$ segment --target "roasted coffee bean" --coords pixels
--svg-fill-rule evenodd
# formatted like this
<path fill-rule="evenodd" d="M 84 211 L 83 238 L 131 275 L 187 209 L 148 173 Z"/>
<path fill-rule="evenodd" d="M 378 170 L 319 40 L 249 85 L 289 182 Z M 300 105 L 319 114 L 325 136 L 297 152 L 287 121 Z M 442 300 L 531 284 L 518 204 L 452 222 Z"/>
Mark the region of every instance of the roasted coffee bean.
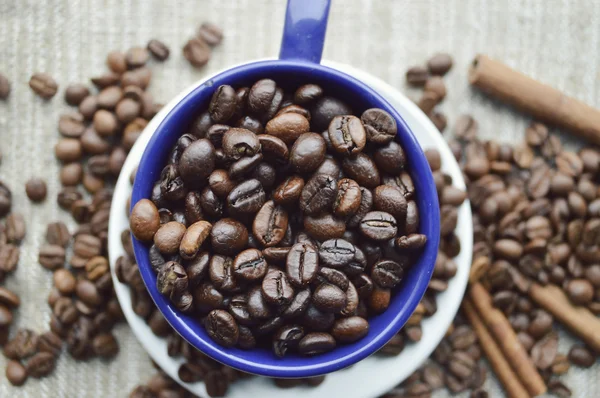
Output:
<path fill-rule="evenodd" d="M 319 266 L 319 257 L 314 247 L 305 243 L 296 243 L 289 251 L 286 261 L 286 272 L 290 282 L 298 287 L 306 286 L 312 282 L 316 276 Z"/>
<path fill-rule="evenodd" d="M 192 187 L 199 185 L 204 179 L 210 175 L 214 169 L 215 161 L 215 148 L 208 139 L 198 139 L 189 145 L 182 154 L 178 166 L 180 175 L 185 183 Z"/>
<path fill-rule="evenodd" d="M 11 86 L 10 82 L 7 77 L 3 74 L 0 74 L 0 99 L 4 100 L 8 98 L 9 95 L 11 90 Z"/>
<path fill-rule="evenodd" d="M 47 187 L 45 181 L 40 178 L 32 178 L 26 182 L 25 188 L 27 196 L 31 201 L 35 202 L 39 202 L 43 201 L 46 197 L 47 193 Z"/>
<path fill-rule="evenodd" d="M 372 159 L 364 153 L 360 153 L 354 157 L 345 157 L 342 163 L 343 170 L 349 178 L 353 179 L 360 185 L 372 189 L 379 185 L 380 185 L 380 177 L 378 169 Z"/>
<path fill-rule="evenodd" d="M 348 155 L 354 155 L 362 151 L 366 143 L 367 135 L 360 119 L 355 116 L 349 115 L 345 115 L 343 116 L 337 116 L 333 118 L 329 126 L 328 132 L 332 147 L 337 153 Z"/>
<path fill-rule="evenodd" d="M 41 265 L 47 269 L 54 270 L 64 265 L 66 253 L 64 247 L 57 245 L 45 245 L 40 248 L 39 253 L 38 260 Z"/>
<path fill-rule="evenodd" d="M 30 88 L 39 96 L 44 99 L 50 99 L 56 94 L 58 89 L 58 85 L 52 76 L 46 73 L 36 73 L 30 77 L 29 84 Z"/>
<path fill-rule="evenodd" d="M 232 347 L 237 343 L 239 336 L 239 331 L 238 326 L 234 318 L 226 311 L 217 309 L 210 312 L 206 318 L 205 325 L 207 331 L 213 340 L 214 340 L 219 344 L 225 347 Z"/>
<path fill-rule="evenodd" d="M 362 192 L 358 184 L 353 180 L 345 178 L 338 181 L 337 186 L 337 194 L 333 204 L 333 208 L 334 214 L 340 217 L 345 217 L 354 215 L 359 210 L 361 203 Z"/>
<path fill-rule="evenodd" d="M 334 324 L 331 332 L 333 337 L 338 341 L 347 343 L 356 341 L 364 337 L 369 332 L 369 325 L 366 319 L 356 316 L 351 316 L 353 317 L 344 318 L 337 320 Z"/>
<path fill-rule="evenodd" d="M 343 239 L 331 239 L 324 242 L 319 249 L 319 257 L 321 265 L 324 266 L 336 268 L 340 268 L 345 266 L 355 259 L 357 250 L 355 246 Z"/>
<path fill-rule="evenodd" d="M 438 75 L 445 75 L 451 68 L 453 64 L 452 57 L 448 54 L 442 53 L 438 53 L 428 60 L 427 66 L 431 74 Z"/>
<path fill-rule="evenodd" d="M 303 105 L 307 105 L 313 102 L 319 98 L 323 95 L 323 89 L 319 86 L 315 84 L 306 84 L 301 86 L 295 91 L 293 99 L 296 104 Z"/>
<path fill-rule="evenodd" d="M 25 366 L 23 366 L 19 361 L 13 360 L 7 361 L 6 370 L 6 379 L 14 386 L 22 386 L 27 379 L 29 375 L 27 371 Z"/>
<path fill-rule="evenodd" d="M 213 255 L 209 264 L 209 272 L 210 278 L 215 287 L 224 291 L 235 291 L 238 287 L 234 274 L 234 260 L 233 258 L 220 255 Z M 260 273 L 260 270 L 256 271 Z"/>
<path fill-rule="evenodd" d="M 29 359 L 26 366 L 26 371 L 29 376 L 36 378 L 41 378 L 46 376 L 50 374 L 54 370 L 56 358 L 52 354 L 44 352 L 39 352 Z"/>
<path fill-rule="evenodd" d="M 315 171 L 321 164 L 325 158 L 326 148 L 325 142 L 321 136 L 321 135 L 314 133 L 304 133 L 299 136 L 290 150 L 289 161 L 292 168 L 295 172 L 302 173 L 309 173 Z"/>
<path fill-rule="evenodd" d="M 366 140 L 375 144 L 382 145 L 390 143 L 395 137 L 397 133 L 397 127 L 395 119 L 390 114 L 383 110 L 378 108 L 373 108 L 365 111 L 361 116 L 361 120 L 364 125 L 364 129 L 366 133 Z"/>
<path fill-rule="evenodd" d="M 17 360 L 28 358 L 37 352 L 39 341 L 39 336 L 34 332 L 28 329 L 17 329 L 17 332 L 14 337 L 5 344 L 3 353 L 7 358 Z"/>
<path fill-rule="evenodd" d="M 187 228 L 181 240 L 179 247 L 179 253 L 184 260 L 190 260 L 196 257 L 201 247 L 210 234 L 212 226 L 208 221 L 198 221 Z M 157 237 L 162 229 L 171 223 L 167 223 L 157 231 Z M 161 250 L 161 246 L 156 245 L 159 250 Z"/>
<path fill-rule="evenodd" d="M 158 210 L 152 201 L 145 199 L 143 199 L 136 203 L 130 215 L 130 227 L 131 231 L 136 238 L 142 241 L 151 241 L 160 227 L 160 219 Z"/>
<path fill-rule="evenodd" d="M 186 231 L 186 226 L 176 221 L 172 221 L 161 226 L 156 232 L 153 239 L 154 243 L 161 253 L 164 254 L 170 255 L 178 253 L 180 249 L 180 245 Z"/>
<path fill-rule="evenodd" d="M 183 48 L 183 55 L 188 61 L 191 65 L 198 68 L 204 66 L 209 60 L 211 56 L 211 50 L 207 43 L 204 40 L 194 37 L 187 42 Z"/>
<path fill-rule="evenodd" d="M 160 178 L 160 187 L 162 194 L 166 200 L 174 201 L 178 201 L 184 199 L 186 192 L 183 179 L 182 179 L 179 174 L 177 165 L 169 164 L 162 170 Z"/>
<path fill-rule="evenodd" d="M 316 100 L 310 109 L 312 129 L 314 131 L 322 131 L 328 128 L 329 124 L 335 116 L 349 115 L 353 114 L 351 108 L 346 104 L 335 98 L 327 96 L 323 96 Z"/>
<path fill-rule="evenodd" d="M 288 145 L 293 143 L 295 141 L 303 134 L 309 132 L 310 128 L 308 119 L 299 113 L 283 113 L 278 115 L 267 123 L 265 127 L 265 133 L 278 138 Z M 323 145 L 324 143 L 319 142 L 319 145 Z"/>
<path fill-rule="evenodd" d="M 532 347 L 531 352 L 531 357 L 533 362 L 537 368 L 542 370 L 547 369 L 553 364 L 557 354 L 558 344 L 558 334 L 554 332 L 548 334 L 540 340 Z"/>
<path fill-rule="evenodd" d="M 397 188 L 387 185 L 381 185 L 374 189 L 373 198 L 373 204 L 375 209 L 389 213 L 397 219 L 402 220 L 406 218 L 407 206 L 407 202 L 401 191 Z"/>
<path fill-rule="evenodd" d="M 170 51 L 168 47 L 162 42 L 155 39 L 153 39 L 148 42 L 147 46 L 147 50 L 151 53 L 153 57 L 160 61 L 164 61 L 169 57 Z"/>
<path fill-rule="evenodd" d="M 235 90 L 230 85 L 221 85 L 214 92 L 209 105 L 209 112 L 213 121 L 220 123 L 227 122 L 234 114 L 237 108 L 237 98 Z"/>
<path fill-rule="evenodd" d="M 395 237 L 398 229 L 395 218 L 388 213 L 380 211 L 373 211 L 366 214 L 360 222 L 359 227 L 360 231 L 367 237 L 372 240 L 381 241 L 388 240 Z"/>
<path fill-rule="evenodd" d="M 401 282 L 404 275 L 404 270 L 402 265 L 390 260 L 381 260 L 374 265 L 371 273 L 371 277 L 374 283 L 384 288 L 393 288 Z"/>
<path fill-rule="evenodd" d="M 327 333 L 316 332 L 306 334 L 299 342 L 298 346 L 298 350 L 301 354 L 310 356 L 319 354 L 324 353 L 330 351 L 335 348 L 336 344 L 335 339 L 331 335 Z"/>
<path fill-rule="evenodd" d="M 288 325 L 284 326 L 277 331 L 273 338 L 273 351 L 278 358 L 283 358 L 289 348 L 295 349 L 300 341 L 304 336 L 304 330 L 301 326 L 297 325 Z"/>
<path fill-rule="evenodd" d="M 199 28 L 197 32 L 197 36 L 202 39 L 207 43 L 212 46 L 216 46 L 216 45 L 220 44 L 223 39 L 223 33 L 222 29 L 218 26 L 212 23 L 208 22 L 203 22 Z M 208 394 L 211 396 L 220 396 L 216 395 Z"/>
<path fill-rule="evenodd" d="M 307 234 L 320 241 L 331 239 L 341 238 L 346 230 L 346 226 L 343 220 L 339 219 L 328 213 L 318 216 L 305 216 L 303 222 L 304 228 Z"/>
<path fill-rule="evenodd" d="M 265 192 L 259 181 L 255 179 L 247 180 L 238 185 L 231 191 L 227 197 L 227 203 L 229 211 L 237 214 L 254 214 L 262 207 L 265 202 L 266 196 Z"/>
<path fill-rule="evenodd" d="M 237 253 L 245 248 L 248 242 L 248 232 L 245 226 L 232 218 L 227 218 L 218 221 L 214 224 L 211 233 L 211 246 L 214 251 L 220 254 L 228 255 L 232 255 Z"/>
<path fill-rule="evenodd" d="M 415 66 L 408 69 L 406 73 L 406 79 L 407 83 L 411 85 L 416 87 L 420 87 L 424 85 L 429 75 L 427 68 L 420 66 Z"/>
<path fill-rule="evenodd" d="M 236 256 L 233 265 L 233 270 L 235 277 L 249 281 L 256 281 L 262 279 L 266 274 L 268 265 L 260 250 L 254 249 L 246 249 Z"/>
<path fill-rule="evenodd" d="M 20 303 L 20 301 L 19 297 L 15 293 L 8 289 L 4 287 L 0 287 L 0 305 L 1 305 L 14 308 L 19 307 Z"/>
<path fill-rule="evenodd" d="M 406 156 L 403 149 L 396 141 L 392 140 L 386 144 L 377 148 L 373 154 L 373 159 L 378 168 L 383 172 L 395 175 L 399 173 L 404 169 L 406 162 Z"/>
<path fill-rule="evenodd" d="M 347 299 L 343 290 L 336 286 L 328 283 L 321 283 L 315 290 L 312 300 L 315 307 L 324 312 L 331 313 L 336 313 L 341 311 L 345 308 Z"/>
<path fill-rule="evenodd" d="M 573 279 L 568 282 L 565 289 L 567 294 L 569 298 L 574 304 L 579 305 L 583 305 L 587 304 L 593 300 L 594 294 L 594 289 L 592 284 L 590 281 L 583 279 Z"/>
<path fill-rule="evenodd" d="M 596 361 L 595 357 L 585 346 L 581 345 L 573 345 L 569 351 L 568 356 L 569 361 L 573 364 L 580 367 L 587 368 L 593 366 Z"/>
<path fill-rule="evenodd" d="M 286 274 L 279 270 L 275 270 L 272 272 L 268 272 L 262 282 L 262 293 L 266 301 L 272 304 L 278 305 L 289 304 L 294 296 L 294 290 Z"/>
<path fill-rule="evenodd" d="M 300 198 L 304 188 L 304 181 L 301 177 L 297 176 L 290 176 L 276 188 L 273 197 L 276 203 L 283 205 L 289 205 L 293 204 Z M 327 183 L 329 183 L 329 180 L 323 180 Z"/>
<path fill-rule="evenodd" d="M 21 242 L 24 238 L 26 234 L 26 227 L 25 220 L 22 214 L 13 212 L 6 217 L 5 226 L 5 230 L 6 238 L 8 243 L 17 243 Z"/>
<path fill-rule="evenodd" d="M 282 207 L 277 205 L 272 201 L 267 201 L 257 213 L 253 223 L 253 234 L 260 244 L 266 247 L 274 246 L 280 243 L 284 236 L 288 227 L 288 214 Z"/>

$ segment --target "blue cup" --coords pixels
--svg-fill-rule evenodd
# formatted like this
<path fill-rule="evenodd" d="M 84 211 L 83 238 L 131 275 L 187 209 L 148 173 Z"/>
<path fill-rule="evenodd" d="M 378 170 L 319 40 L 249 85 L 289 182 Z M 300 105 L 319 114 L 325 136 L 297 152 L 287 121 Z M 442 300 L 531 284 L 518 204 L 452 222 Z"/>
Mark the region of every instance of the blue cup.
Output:
<path fill-rule="evenodd" d="M 383 108 L 395 118 L 398 128 L 398 140 L 406 152 L 409 170 L 416 187 L 416 199 L 420 213 L 420 233 L 427 235 L 427 243 L 419 260 L 407 273 L 402 283 L 394 290 L 389 308 L 382 314 L 369 319 L 370 331 L 363 339 L 351 344 L 342 344 L 332 351 L 321 355 L 306 357 L 291 354 L 282 359 L 276 358 L 270 349 L 243 350 L 236 348 L 225 348 L 217 344 L 210 338 L 201 324 L 199 317 L 178 311 L 156 288 L 156 277 L 149 263 L 148 245 L 133 239 L 135 255 L 143 280 L 156 305 L 174 329 L 193 346 L 217 361 L 245 372 L 271 377 L 286 378 L 309 377 L 329 373 L 349 366 L 376 352 L 400 330 L 415 309 L 426 290 L 433 271 L 439 243 L 440 225 L 437 193 L 430 168 L 420 146 L 402 117 L 383 97 L 366 85 L 345 73 L 320 65 L 330 5 L 330 0 L 289 0 L 279 60 L 254 62 L 235 67 L 213 77 L 193 90 L 176 105 L 164 119 L 148 143 L 139 165 L 132 193 L 132 203 L 151 196 L 152 188 L 166 162 L 171 148 L 199 114 L 208 107 L 214 89 L 220 85 L 247 86 L 262 78 L 272 78 L 282 87 L 292 90 L 305 83 L 315 83 L 321 86 L 327 94 L 343 99 L 358 114 L 369 108 Z"/>

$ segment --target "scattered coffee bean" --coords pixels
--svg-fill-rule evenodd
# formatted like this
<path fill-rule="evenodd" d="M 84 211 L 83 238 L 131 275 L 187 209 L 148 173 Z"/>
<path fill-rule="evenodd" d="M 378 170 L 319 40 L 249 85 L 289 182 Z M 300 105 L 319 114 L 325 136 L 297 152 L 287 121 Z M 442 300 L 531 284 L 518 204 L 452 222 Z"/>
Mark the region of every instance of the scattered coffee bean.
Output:
<path fill-rule="evenodd" d="M 47 193 L 47 187 L 45 181 L 40 178 L 32 178 L 26 182 L 25 188 L 27 196 L 31 201 L 35 202 L 39 202 L 43 201 L 46 197 Z"/>
<path fill-rule="evenodd" d="M 58 85 L 52 76 L 46 73 L 36 73 L 29 79 L 29 85 L 32 90 L 39 96 L 44 99 L 50 99 L 56 94 L 58 89 Z"/>

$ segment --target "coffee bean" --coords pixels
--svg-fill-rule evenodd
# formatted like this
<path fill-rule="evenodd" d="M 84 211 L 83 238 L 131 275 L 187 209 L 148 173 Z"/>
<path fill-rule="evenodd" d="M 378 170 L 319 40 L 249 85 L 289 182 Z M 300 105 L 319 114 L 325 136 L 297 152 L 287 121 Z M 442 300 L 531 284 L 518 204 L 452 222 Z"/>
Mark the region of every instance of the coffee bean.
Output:
<path fill-rule="evenodd" d="M 215 155 L 215 149 L 208 139 L 199 139 L 190 144 L 183 153 L 179 163 L 179 172 L 185 183 L 195 187 L 196 182 L 204 179 L 210 175 L 214 169 Z"/>
<path fill-rule="evenodd" d="M 428 60 L 427 66 L 431 74 L 438 75 L 445 75 L 451 68 L 453 64 L 452 57 L 448 54 L 442 53 L 438 53 Z"/>
<path fill-rule="evenodd" d="M 130 229 L 136 238 L 142 241 L 149 241 L 153 239 L 155 234 L 160 227 L 160 219 L 157 207 L 149 200 L 142 198 L 134 207 L 130 215 Z"/>
<path fill-rule="evenodd" d="M 330 351 L 335 348 L 336 344 L 335 339 L 330 334 L 326 333 L 317 332 L 315 333 L 309 333 L 304 336 L 299 342 L 298 346 L 298 350 L 301 354 L 310 356 L 324 353 Z"/>
<path fill-rule="evenodd" d="M 243 251 L 235 257 L 233 264 L 233 271 L 236 277 L 249 281 L 254 281 L 262 279 L 266 275 L 268 264 L 260 251 L 256 249 L 248 249 Z"/>
<path fill-rule="evenodd" d="M 205 326 L 207 331 L 213 340 L 214 340 L 219 344 L 225 347 L 232 347 L 237 343 L 239 336 L 239 331 L 238 326 L 234 318 L 227 311 L 221 310 L 213 310 L 208 315 L 205 322 Z"/>
<path fill-rule="evenodd" d="M 593 366 L 596 361 L 595 357 L 585 346 L 581 345 L 573 345 L 569 351 L 568 356 L 569 361 L 573 364 L 580 367 L 587 368 Z"/>
<path fill-rule="evenodd" d="M 353 179 L 360 185 L 372 189 L 379 185 L 380 185 L 380 177 L 378 169 L 372 159 L 365 154 L 360 153 L 356 156 L 351 158 L 349 157 L 345 157 L 342 163 L 343 170 L 349 178 Z"/>
<path fill-rule="evenodd" d="M 333 215 L 327 213 L 319 216 L 308 216 L 304 217 L 303 224 L 305 230 L 307 234 L 320 241 L 324 241 L 330 239 L 334 239 L 342 237 L 346 229 L 346 226 L 343 220 L 334 217 Z"/>
<path fill-rule="evenodd" d="M 229 120 L 234 114 L 237 108 L 237 98 L 235 90 L 230 85 L 222 85 L 217 88 L 214 93 L 210 102 L 209 111 L 212 120 L 218 123 L 223 123 Z"/>
<path fill-rule="evenodd" d="M 24 238 L 26 234 L 26 226 L 24 218 L 22 214 L 13 212 L 6 217 L 5 226 L 5 230 L 6 238 L 8 243 L 17 243 L 21 242 Z"/>
<path fill-rule="evenodd" d="M 557 354 L 558 344 L 558 335 L 554 332 L 550 333 L 540 340 L 532 347 L 531 352 L 531 357 L 533 362 L 537 368 L 542 370 L 547 369 L 553 364 Z"/>
<path fill-rule="evenodd" d="M 47 193 L 47 187 L 45 181 L 40 178 L 32 178 L 26 182 L 26 186 L 25 187 L 27 196 L 31 201 L 35 202 L 39 202 L 43 201 L 46 197 Z"/>
<path fill-rule="evenodd" d="M 19 360 L 28 358 L 35 354 L 37 351 L 39 340 L 39 336 L 31 330 L 22 328 L 18 329 L 14 337 L 5 344 L 3 354 L 10 359 Z"/>
<path fill-rule="evenodd" d="M 6 370 L 6 379 L 14 386 L 22 386 L 25 382 L 29 376 L 27 371 L 25 367 L 19 361 L 13 360 L 7 361 Z"/>
<path fill-rule="evenodd" d="M 345 217 L 354 215 L 360 209 L 362 193 L 359 185 L 353 180 L 345 178 L 338 181 L 337 186 L 337 195 L 333 204 L 333 208 L 334 214 L 340 217 Z"/>
<path fill-rule="evenodd" d="M 315 290 L 313 297 L 313 305 L 320 310 L 329 313 L 337 313 L 344 309 L 346 305 L 346 294 L 338 287 L 328 283 L 321 283 Z"/>
<path fill-rule="evenodd" d="M 245 248 L 248 242 L 248 231 L 242 224 L 235 220 L 228 218 L 217 221 L 214 225 L 211 231 L 211 245 L 214 251 L 220 254 L 235 254 Z"/>
<path fill-rule="evenodd" d="M 282 358 L 284 357 L 288 349 L 292 348 L 292 349 L 296 348 L 299 342 L 304 336 L 304 330 L 301 326 L 297 325 L 289 325 L 283 327 L 277 331 L 273 338 L 273 351 L 277 357 Z"/>
<path fill-rule="evenodd" d="M 372 240 L 381 241 L 388 240 L 394 237 L 397 232 L 397 226 L 396 221 L 393 216 L 388 213 L 380 211 L 373 211 L 366 214 L 360 222 L 359 227 L 360 231 L 367 237 Z"/>
<path fill-rule="evenodd" d="M 294 290 L 289 281 L 288 277 L 281 271 L 277 270 L 272 272 L 268 272 L 262 282 L 262 293 L 266 301 L 272 304 L 278 305 L 289 304 L 293 298 L 294 294 Z"/>
<path fill-rule="evenodd" d="M 56 94 L 58 89 L 58 85 L 52 76 L 46 73 L 36 73 L 30 77 L 29 84 L 30 88 L 39 96 L 44 99 L 50 99 Z"/>
<path fill-rule="evenodd" d="M 153 57 L 160 61 L 164 61 L 169 57 L 170 51 L 168 47 L 162 42 L 156 39 L 153 39 L 148 42 L 147 46 L 147 50 L 151 53 Z"/>
<path fill-rule="evenodd" d="M 289 251 L 286 261 L 286 272 L 290 282 L 296 286 L 301 287 L 306 286 L 312 282 L 316 276 L 319 264 L 319 259 L 316 249 L 309 245 L 304 243 L 296 243 Z"/>
<path fill-rule="evenodd" d="M 291 176 L 282 182 L 275 190 L 273 195 L 273 199 L 277 204 L 284 205 L 291 205 L 295 203 L 300 197 L 305 185 L 304 181 L 301 177 L 297 176 Z"/>
<path fill-rule="evenodd" d="M 54 270 L 64 265 L 66 253 L 64 247 L 57 245 L 43 245 L 39 251 L 39 255 L 38 260 L 41 265 L 47 269 Z"/>
<path fill-rule="evenodd" d="M 287 144 L 291 144 L 299 138 L 303 134 L 308 132 L 310 128 L 308 120 L 303 116 L 297 113 L 283 113 L 268 121 L 265 127 L 265 133 L 280 139 Z M 249 102 L 249 106 L 252 107 L 252 103 Z M 250 95 L 252 96 L 253 92 L 251 90 Z"/>
<path fill-rule="evenodd" d="M 30 376 L 36 378 L 41 378 L 47 376 L 52 373 L 56 365 L 55 363 L 56 359 L 52 354 L 44 352 L 39 352 L 29 359 L 26 366 L 26 373 Z"/>
<path fill-rule="evenodd" d="M 329 136 L 333 149 L 338 153 L 346 155 L 354 155 L 362 151 L 366 143 L 367 135 L 360 119 L 351 115 L 346 115 L 342 116 L 337 116 L 332 119 L 328 130 Z"/>
<path fill-rule="evenodd" d="M 7 77 L 3 74 L 0 73 L 0 99 L 4 100 L 8 98 L 9 95 L 11 90 L 11 86 L 10 82 Z"/>
<path fill-rule="evenodd" d="M 223 39 L 223 33 L 222 29 L 218 26 L 212 23 L 208 22 L 203 22 L 199 28 L 197 34 L 197 36 L 203 40 L 210 45 L 213 46 L 220 44 Z M 215 397 L 220 395 L 214 395 L 208 394 Z"/>
<path fill-rule="evenodd" d="M 371 277 L 374 283 L 382 287 L 387 288 L 392 288 L 400 283 L 404 275 L 404 270 L 402 265 L 390 260 L 381 260 L 374 265 L 371 273 Z"/>
<path fill-rule="evenodd" d="M 356 341 L 364 337 L 369 332 L 369 325 L 366 319 L 356 316 L 351 316 L 353 317 L 344 318 L 337 320 L 334 324 L 331 332 L 333 337 L 338 341 L 347 343 Z"/>
<path fill-rule="evenodd" d="M 390 301 L 391 297 L 391 293 L 389 289 L 382 288 L 375 286 L 371 295 L 368 301 L 369 308 L 373 310 L 376 313 L 380 313 L 384 311 L 388 308 Z"/>
<path fill-rule="evenodd" d="M 179 253 L 184 260 L 190 260 L 196 257 L 202 245 L 209 235 L 212 227 L 212 225 L 205 221 L 198 221 L 187 228 L 181 240 L 179 247 Z M 169 222 L 160 228 L 155 237 L 160 233 L 161 229 L 170 224 Z M 157 245 L 158 249 L 161 250 L 159 245 Z"/>
<path fill-rule="evenodd" d="M 306 214 L 311 215 L 317 214 L 330 207 L 335 201 L 337 193 L 337 184 L 335 179 L 330 176 L 321 174 L 317 174 L 310 179 L 303 188 L 300 198 L 300 207 Z"/>
<path fill-rule="evenodd" d="M 588 280 L 582 279 L 573 279 L 567 283 L 566 292 L 569 298 L 574 304 L 579 305 L 584 305 L 589 303 L 593 299 L 594 295 L 594 289 L 592 284 Z"/>
<path fill-rule="evenodd" d="M 421 66 L 415 66 L 410 68 L 406 72 L 406 79 L 407 83 L 411 85 L 416 87 L 420 87 L 424 85 L 427 80 L 429 75 L 428 71 L 425 67 Z"/>
<path fill-rule="evenodd" d="M 262 245 L 266 247 L 274 246 L 280 243 L 284 236 L 288 227 L 288 214 L 283 208 L 277 205 L 272 201 L 267 201 L 258 212 L 253 223 L 253 234 L 260 243 Z"/>
<path fill-rule="evenodd" d="M 343 102 L 335 98 L 327 96 L 323 96 L 317 100 L 310 109 L 312 129 L 314 131 L 322 131 L 328 128 L 329 124 L 335 116 L 349 115 L 353 114 L 351 108 Z"/>
<path fill-rule="evenodd" d="M 307 105 L 311 103 L 320 98 L 323 94 L 323 89 L 319 86 L 315 84 L 306 84 L 301 86 L 295 91 L 294 96 L 294 103 L 301 105 Z"/>
<path fill-rule="evenodd" d="M 325 158 L 326 148 L 325 142 L 319 134 L 313 133 L 302 133 L 296 140 L 290 151 L 289 160 L 291 166 L 294 171 L 300 173 L 309 173 L 315 171 L 321 164 Z"/>

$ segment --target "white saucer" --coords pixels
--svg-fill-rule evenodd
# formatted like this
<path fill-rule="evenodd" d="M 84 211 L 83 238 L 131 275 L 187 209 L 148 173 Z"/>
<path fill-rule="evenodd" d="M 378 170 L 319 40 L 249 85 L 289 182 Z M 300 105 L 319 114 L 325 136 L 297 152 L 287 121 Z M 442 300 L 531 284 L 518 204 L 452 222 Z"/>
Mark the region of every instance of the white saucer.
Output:
<path fill-rule="evenodd" d="M 257 377 L 236 382 L 229 388 L 227 398 L 245 398 L 255 396 L 263 398 L 295 398 L 300 391 L 305 398 L 356 397 L 364 398 L 377 397 L 393 388 L 418 368 L 436 347 L 451 323 L 460 305 L 466 287 L 471 262 L 472 246 L 472 221 L 469 203 L 465 202 L 459 210 L 458 224 L 456 232 L 461 242 L 461 253 L 454 259 L 458 267 L 457 275 L 449 281 L 448 290 L 437 295 L 437 311 L 433 316 L 423 320 L 422 325 L 423 336 L 420 342 L 408 345 L 400 355 L 391 357 L 374 355 L 349 368 L 330 374 L 318 388 L 300 387 L 280 390 L 271 380 Z M 129 227 L 126 215 L 126 204 L 131 191 L 129 176 L 136 167 L 151 136 L 166 115 L 178 101 L 210 77 L 198 82 L 174 99 L 159 112 L 148 125 L 129 154 L 115 188 L 110 217 L 109 232 L 109 256 L 114 287 L 125 316 L 135 335 L 155 362 L 170 376 L 197 396 L 208 396 L 202 382 L 190 384 L 181 382 L 178 377 L 178 368 L 185 361 L 181 358 L 177 359 L 167 356 L 167 340 L 155 336 L 144 320 L 132 311 L 129 287 L 117 281 L 114 265 L 118 257 L 125 254 L 120 239 L 121 232 Z M 334 62 L 324 62 L 324 64 L 347 73 L 369 85 L 389 101 L 403 117 L 423 148 L 438 148 L 442 159 L 442 169 L 452 177 L 455 186 L 465 190 L 465 184 L 459 167 L 448 146 L 436 128 L 415 104 L 397 90 L 381 80 L 355 68 Z"/>

